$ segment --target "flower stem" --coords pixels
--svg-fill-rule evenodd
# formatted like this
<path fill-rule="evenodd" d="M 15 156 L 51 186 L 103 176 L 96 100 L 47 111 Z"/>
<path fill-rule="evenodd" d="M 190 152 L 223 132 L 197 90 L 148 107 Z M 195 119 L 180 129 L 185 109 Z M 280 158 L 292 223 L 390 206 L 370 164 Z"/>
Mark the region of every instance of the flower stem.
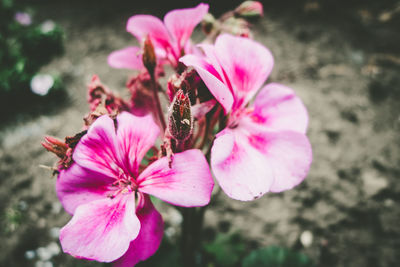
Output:
<path fill-rule="evenodd" d="M 201 243 L 202 231 L 205 208 L 184 208 L 181 210 L 183 218 L 182 226 L 181 241 L 181 251 L 183 267 L 192 267 L 201 266 L 201 260 L 202 262 L 201 253 Z"/>
<path fill-rule="evenodd" d="M 163 130 L 162 132 L 164 133 L 166 129 L 166 124 L 163 112 L 162 111 L 162 110 L 158 93 L 158 88 L 156 80 L 154 73 L 150 73 L 151 79 L 151 84 L 153 93 L 153 97 L 155 102 L 157 112 L 157 116 Z"/>

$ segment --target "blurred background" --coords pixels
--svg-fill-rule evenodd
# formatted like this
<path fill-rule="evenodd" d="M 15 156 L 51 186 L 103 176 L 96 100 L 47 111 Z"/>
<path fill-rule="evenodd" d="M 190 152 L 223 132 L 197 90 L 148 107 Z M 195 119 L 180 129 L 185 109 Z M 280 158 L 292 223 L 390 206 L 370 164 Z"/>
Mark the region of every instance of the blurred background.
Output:
<path fill-rule="evenodd" d="M 204 250 L 207 266 L 400 266 L 400 148 L 400 2 L 392 0 L 373 1 L 369 0 L 294 0 L 274 1 L 263 1 L 265 16 L 253 25 L 254 39 L 264 44 L 272 51 L 276 63 L 269 81 L 282 83 L 293 88 L 308 108 L 310 119 L 308 134 L 313 147 L 314 161 L 307 179 L 293 190 L 278 194 L 268 194 L 253 202 L 240 202 L 229 199 L 222 194 L 218 200 L 206 213 Z M 52 166 L 57 159 L 39 145 L 45 135 L 63 137 L 73 135 L 81 129 L 83 116 L 89 111 L 86 102 L 86 87 L 93 74 L 98 74 L 102 82 L 123 96 L 128 96 L 125 84 L 132 71 L 111 69 L 107 64 L 107 55 L 113 51 L 136 43 L 135 38 L 125 31 L 125 23 L 130 16 L 141 13 L 156 15 L 161 18 L 171 9 L 195 6 L 199 1 L 120 1 L 0 0 L 0 266 L 105 266 L 109 265 L 78 260 L 62 253 L 58 241 L 59 229 L 70 219 L 57 199 L 54 188 L 55 180 L 50 170 L 39 168 L 40 164 Z M 177 266 L 176 241 L 179 235 L 180 214 L 165 204 L 157 203 L 166 222 L 163 246 L 152 259 L 140 266 Z M 235 8 L 241 1 L 205 1 L 210 3 L 210 12 L 216 16 Z M 205 36 L 197 28 L 192 39 L 199 41 Z"/>

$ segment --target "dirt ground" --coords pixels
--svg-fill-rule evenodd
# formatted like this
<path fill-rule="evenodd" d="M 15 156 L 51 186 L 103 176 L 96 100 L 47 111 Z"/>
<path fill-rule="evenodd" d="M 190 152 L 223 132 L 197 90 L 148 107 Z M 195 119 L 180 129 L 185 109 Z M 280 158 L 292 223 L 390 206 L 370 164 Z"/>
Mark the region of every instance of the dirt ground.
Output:
<path fill-rule="evenodd" d="M 212 231 L 238 231 L 255 247 L 278 245 L 293 248 L 306 254 L 319 266 L 354 266 L 361 267 L 400 266 L 400 181 L 400 71 L 399 27 L 393 26 L 400 18 L 394 1 L 386 1 L 384 7 L 357 3 L 343 10 L 320 5 L 318 1 L 300 1 L 295 5 L 269 5 L 269 0 L 265 5 L 266 16 L 254 27 L 254 38 L 270 48 L 274 55 L 276 64 L 269 81 L 276 81 L 292 87 L 303 100 L 309 111 L 310 121 L 308 135 L 312 143 L 314 159 L 308 178 L 296 189 L 280 194 L 268 194 L 253 202 L 238 202 L 223 196 L 206 212 L 206 227 Z M 66 34 L 65 55 L 52 62 L 42 70 L 60 72 L 68 92 L 67 104 L 49 114 L 16 116 L 13 121 L 0 127 L 0 266 L 68 266 L 97 266 L 101 265 L 77 260 L 59 251 L 57 232 L 71 217 L 63 211 L 56 197 L 54 187 L 55 180 L 48 170 L 37 167 L 41 164 L 52 166 L 55 158 L 39 145 L 44 135 L 64 137 L 80 130 L 83 116 L 88 110 L 86 103 L 86 86 L 93 74 L 98 74 L 105 84 L 125 95 L 124 86 L 130 72 L 112 69 L 106 63 L 107 55 L 112 51 L 135 43 L 134 38 L 125 31 L 125 22 L 130 15 L 143 12 L 161 15 L 169 8 L 162 6 L 156 12 L 150 7 L 138 7 L 131 3 L 123 3 L 107 6 L 105 1 L 80 3 L 76 1 L 41 1 L 35 6 L 38 19 L 52 19 L 64 27 Z M 172 209 L 160 204 L 167 222 L 169 237 L 176 235 L 173 226 L 180 222 Z M 312 243 L 304 245 L 300 239 L 304 232 L 312 234 Z M 196 32 L 195 39 L 201 40 L 201 32 Z M 230 6 L 213 9 L 219 12 Z"/>

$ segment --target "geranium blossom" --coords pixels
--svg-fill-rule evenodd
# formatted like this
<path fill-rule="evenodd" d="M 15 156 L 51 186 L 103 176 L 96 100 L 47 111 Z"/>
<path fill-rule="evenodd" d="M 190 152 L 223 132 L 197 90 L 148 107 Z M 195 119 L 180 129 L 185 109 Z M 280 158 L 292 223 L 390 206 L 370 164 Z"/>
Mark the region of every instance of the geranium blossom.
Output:
<path fill-rule="evenodd" d="M 194 29 L 208 11 L 208 5 L 202 3 L 193 8 L 180 9 L 172 10 L 166 14 L 163 21 L 154 16 L 148 15 L 135 15 L 128 19 L 126 29 L 138 39 L 139 43 L 143 43 L 144 39 L 149 37 L 155 45 L 155 50 L 158 57 L 162 62 L 169 62 L 173 67 L 177 66 L 178 60 L 183 54 L 192 52 L 192 46 L 190 41 L 190 37 Z M 115 51 L 109 55 L 108 60 L 109 65 L 115 68 L 142 69 L 143 66 L 139 47 L 132 46 L 123 49 Z"/>
<path fill-rule="evenodd" d="M 218 37 L 214 46 L 210 45 L 202 45 L 206 57 L 194 55 L 187 55 L 179 60 L 188 66 L 193 66 L 216 99 L 222 106 L 225 112 L 229 116 L 226 127 L 216 135 L 211 153 L 211 166 L 217 180 L 226 194 L 235 199 L 242 200 L 252 200 L 261 196 L 267 192 L 278 192 L 290 189 L 299 184 L 305 177 L 308 172 L 312 159 L 312 151 L 306 133 L 308 118 L 307 112 L 301 101 L 290 88 L 276 83 L 269 84 L 263 87 L 258 94 L 253 104 L 248 104 L 259 90 L 269 75 L 273 67 L 273 58 L 269 50 L 260 44 L 250 39 L 223 34 Z"/>
<path fill-rule="evenodd" d="M 115 120 L 106 115 L 100 117 L 92 124 L 87 133 L 76 146 L 73 157 L 75 163 L 67 170 L 61 170 L 56 187 L 58 196 L 66 210 L 73 215 L 69 223 L 61 229 L 60 238 L 63 251 L 76 257 L 106 262 L 116 262 L 116 266 L 132 266 L 154 254 L 160 244 L 163 232 L 163 222 L 161 216 L 152 205 L 149 194 L 174 205 L 188 207 L 208 205 L 213 186 L 213 182 L 206 159 L 200 150 L 193 149 L 174 154 L 171 169 L 166 156 L 153 162 L 144 169 L 140 165 L 143 157 L 153 145 L 159 134 L 159 129 L 150 116 L 138 117 L 123 111 Z"/>

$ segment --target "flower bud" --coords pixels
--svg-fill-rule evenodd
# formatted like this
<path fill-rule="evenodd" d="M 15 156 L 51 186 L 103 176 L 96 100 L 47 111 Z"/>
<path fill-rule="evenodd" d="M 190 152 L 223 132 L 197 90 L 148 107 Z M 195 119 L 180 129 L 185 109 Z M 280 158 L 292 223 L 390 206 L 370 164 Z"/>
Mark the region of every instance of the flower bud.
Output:
<path fill-rule="evenodd" d="M 46 136 L 44 137 L 45 141 L 41 143 L 44 148 L 48 151 L 53 153 L 59 157 L 61 159 L 65 157 L 68 147 L 68 145 L 64 142 L 56 138 L 50 136 Z"/>
<path fill-rule="evenodd" d="M 90 112 L 86 115 L 84 119 L 86 128 L 90 126 L 97 118 L 103 115 L 107 114 L 111 116 L 116 116 L 119 112 L 126 111 L 130 111 L 130 105 L 124 100 L 105 86 L 101 82 L 98 76 L 94 75 L 88 87 L 88 102 L 90 106 Z"/>
<path fill-rule="evenodd" d="M 215 29 L 217 21 L 212 14 L 208 13 L 203 17 L 203 19 L 201 23 L 202 28 L 203 32 L 207 35 L 209 34 Z"/>
<path fill-rule="evenodd" d="M 150 90 L 151 86 L 151 79 L 149 74 L 147 71 L 143 71 L 136 76 L 132 78 L 128 81 L 127 86 L 131 94 L 131 113 L 137 116 L 144 116 L 147 114 L 152 112 L 155 108 L 154 97 L 152 91 Z"/>
<path fill-rule="evenodd" d="M 182 79 L 181 80 L 179 74 L 175 73 L 168 79 L 167 85 L 167 89 L 166 91 L 170 101 L 172 102 L 177 91 L 181 87 Z"/>
<path fill-rule="evenodd" d="M 228 32 L 234 35 L 244 37 L 250 37 L 250 31 L 249 26 L 250 26 L 248 22 L 244 19 L 243 18 L 231 17 L 232 18 L 228 18 L 224 23 L 223 27 L 224 31 Z"/>
<path fill-rule="evenodd" d="M 169 97 L 171 102 L 172 102 L 176 92 L 181 89 L 188 94 L 191 103 L 193 106 L 196 102 L 197 92 L 198 87 L 201 85 L 202 81 L 195 70 L 192 68 L 188 68 L 180 74 L 182 75 L 174 74 L 169 78 L 167 85 L 167 93 Z"/>
<path fill-rule="evenodd" d="M 150 75 L 154 75 L 154 71 L 156 66 L 156 57 L 154 47 L 149 36 L 147 36 L 144 42 L 144 46 L 142 58 L 143 64 L 146 68 L 150 74 Z"/>
<path fill-rule="evenodd" d="M 57 170 L 68 169 L 72 165 L 73 161 L 72 157 L 73 151 L 80 140 L 87 132 L 86 130 L 83 131 L 73 136 L 69 136 L 65 137 L 65 142 L 53 137 L 49 136 L 44 137 L 45 141 L 41 143 L 43 147 L 50 152 L 51 152 L 58 156 L 60 159 L 58 162 Z"/>
<path fill-rule="evenodd" d="M 257 1 L 245 1 L 235 9 L 235 15 L 246 18 L 257 18 L 263 16 L 263 7 L 261 3 Z"/>
<path fill-rule="evenodd" d="M 168 119 L 169 119 L 168 128 L 170 133 L 176 140 L 183 141 L 189 138 L 192 132 L 193 126 L 193 121 L 191 113 L 191 108 L 189 96 L 182 91 L 184 90 L 179 90 L 176 94 L 172 103 L 170 107 Z"/>

